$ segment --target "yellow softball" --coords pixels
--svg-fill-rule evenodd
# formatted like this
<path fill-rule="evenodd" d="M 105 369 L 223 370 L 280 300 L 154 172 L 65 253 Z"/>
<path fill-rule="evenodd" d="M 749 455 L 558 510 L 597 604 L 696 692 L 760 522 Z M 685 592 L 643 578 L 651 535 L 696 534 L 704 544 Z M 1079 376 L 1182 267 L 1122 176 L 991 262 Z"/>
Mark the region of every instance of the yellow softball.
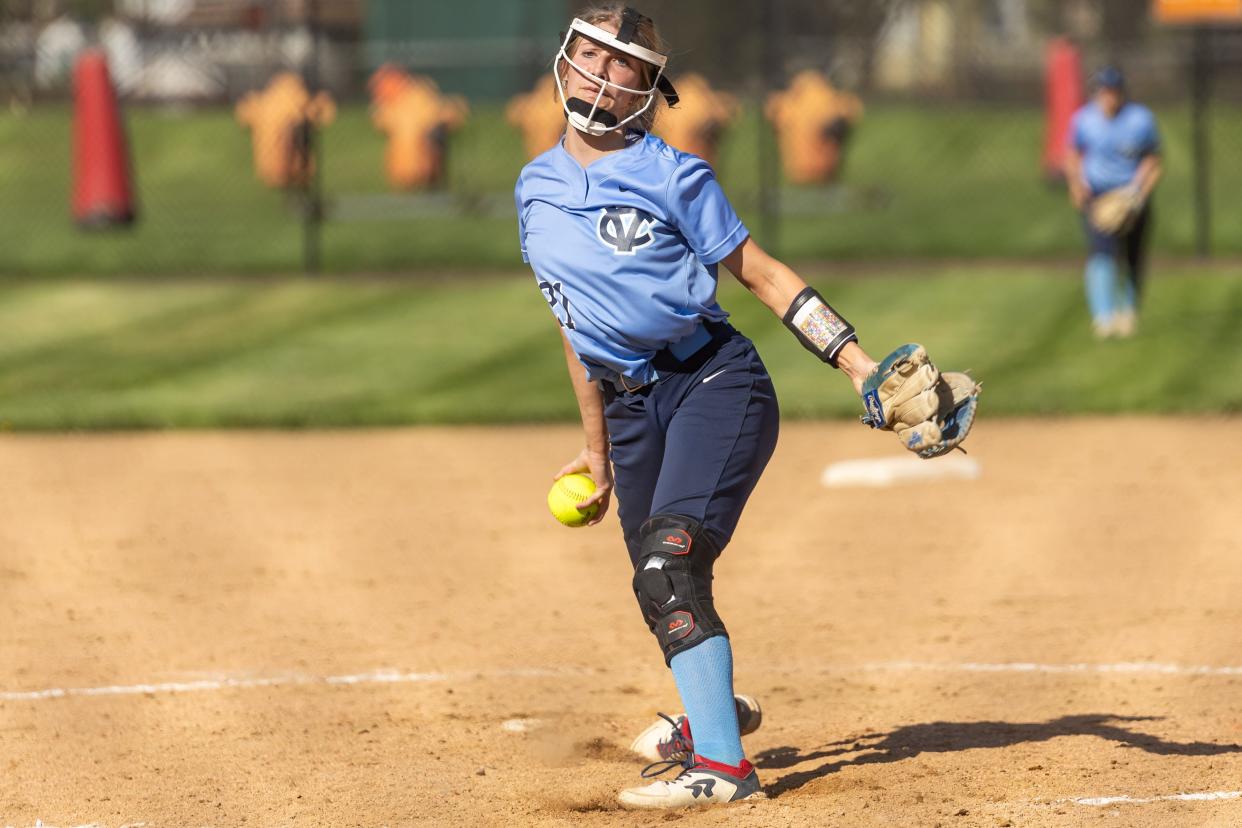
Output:
<path fill-rule="evenodd" d="M 585 474 L 569 474 L 555 481 L 547 497 L 548 506 L 553 516 L 564 525 L 571 527 L 580 527 L 592 519 L 598 512 L 598 504 L 593 504 L 584 510 L 579 510 L 577 504 L 589 497 L 597 488 L 592 478 Z"/>

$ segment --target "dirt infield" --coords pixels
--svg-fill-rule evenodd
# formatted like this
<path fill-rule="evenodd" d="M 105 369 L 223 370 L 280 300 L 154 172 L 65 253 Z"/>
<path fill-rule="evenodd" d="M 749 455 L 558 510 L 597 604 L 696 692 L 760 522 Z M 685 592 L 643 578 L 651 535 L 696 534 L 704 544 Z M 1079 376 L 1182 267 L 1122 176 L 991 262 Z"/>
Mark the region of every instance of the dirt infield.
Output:
<path fill-rule="evenodd" d="M 483 825 L 1014 826 L 1242 826 L 1242 535 L 1237 518 L 1242 479 L 1242 419 L 984 421 L 970 441 L 982 478 L 884 489 L 823 489 L 818 476 L 830 461 L 897 454 L 891 439 L 848 423 L 786 425 L 773 462 L 717 572 L 718 604 L 733 633 L 739 688 L 764 702 L 765 725 L 747 741 L 769 801 L 695 814 L 630 814 L 613 806 L 615 790 L 638 781 L 639 763 L 625 747 L 657 710 L 677 710 L 673 683 L 637 613 L 614 517 L 594 530 L 564 530 L 542 506 L 551 472 L 578 450 L 578 430 L 569 427 L 309 433 L 0 436 L 0 826 Z"/>

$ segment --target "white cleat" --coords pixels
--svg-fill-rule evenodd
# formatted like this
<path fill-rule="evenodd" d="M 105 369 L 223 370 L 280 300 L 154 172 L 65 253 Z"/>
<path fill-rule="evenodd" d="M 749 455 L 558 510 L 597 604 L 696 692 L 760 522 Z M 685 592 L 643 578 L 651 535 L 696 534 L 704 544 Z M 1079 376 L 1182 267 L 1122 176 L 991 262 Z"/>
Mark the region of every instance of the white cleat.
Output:
<path fill-rule="evenodd" d="M 1113 331 L 1114 335 L 1121 338 L 1128 338 L 1134 336 L 1137 331 L 1137 318 L 1136 313 L 1132 310 L 1124 310 L 1114 315 Z"/>
<path fill-rule="evenodd" d="M 631 744 L 630 750 L 650 761 L 683 761 L 691 755 L 691 733 L 687 718 L 684 713 L 672 718 L 660 714 L 661 718 L 649 725 Z M 762 722 L 762 710 L 756 698 L 745 695 L 734 695 L 740 734 L 744 736 L 757 731 Z"/>
<path fill-rule="evenodd" d="M 1114 315 L 1110 315 L 1097 318 L 1092 322 L 1092 329 L 1094 337 L 1098 340 L 1110 339 L 1118 333 Z"/>
<path fill-rule="evenodd" d="M 767 799 L 761 788 L 757 773 L 752 765 L 745 760 L 737 767 L 720 764 L 699 756 L 693 756 L 683 771 L 672 781 L 657 781 L 645 786 L 627 789 L 618 794 L 621 804 L 630 808 L 655 809 L 676 809 L 729 803 L 738 801 Z"/>

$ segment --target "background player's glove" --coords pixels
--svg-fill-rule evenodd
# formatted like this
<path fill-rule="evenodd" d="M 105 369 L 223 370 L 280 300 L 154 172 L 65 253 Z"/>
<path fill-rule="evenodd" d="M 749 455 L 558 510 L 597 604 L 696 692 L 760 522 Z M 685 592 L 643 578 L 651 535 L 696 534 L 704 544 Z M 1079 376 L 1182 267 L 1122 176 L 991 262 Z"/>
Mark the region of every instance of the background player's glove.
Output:
<path fill-rule="evenodd" d="M 864 382 L 862 392 L 866 412 L 861 421 L 874 428 L 894 431 L 905 447 L 926 459 L 942 455 L 957 447 L 966 437 L 973 423 L 979 392 L 979 385 L 965 373 L 940 373 L 920 344 L 906 344 L 888 355 Z"/>
<path fill-rule="evenodd" d="M 1088 219 L 1093 228 L 1106 235 L 1120 235 L 1128 229 L 1143 207 L 1143 200 L 1137 188 L 1126 186 L 1108 191 L 1095 198 L 1089 205 Z"/>

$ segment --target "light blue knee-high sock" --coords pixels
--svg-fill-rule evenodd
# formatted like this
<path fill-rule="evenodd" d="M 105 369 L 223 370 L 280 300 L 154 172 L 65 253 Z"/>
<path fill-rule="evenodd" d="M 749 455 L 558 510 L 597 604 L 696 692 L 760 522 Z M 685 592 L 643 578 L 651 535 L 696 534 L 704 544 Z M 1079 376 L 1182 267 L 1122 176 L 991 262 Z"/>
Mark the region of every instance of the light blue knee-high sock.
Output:
<path fill-rule="evenodd" d="M 695 753 L 721 763 L 736 766 L 744 759 L 733 692 L 733 667 L 730 640 L 724 636 L 715 636 L 671 658 L 671 667 L 676 684 L 690 722 Z"/>
<path fill-rule="evenodd" d="M 1085 270 L 1085 284 L 1088 307 L 1094 321 L 1101 322 L 1112 316 L 1114 309 L 1114 300 L 1116 288 L 1116 264 L 1111 254 L 1095 253 L 1088 258 Z"/>

